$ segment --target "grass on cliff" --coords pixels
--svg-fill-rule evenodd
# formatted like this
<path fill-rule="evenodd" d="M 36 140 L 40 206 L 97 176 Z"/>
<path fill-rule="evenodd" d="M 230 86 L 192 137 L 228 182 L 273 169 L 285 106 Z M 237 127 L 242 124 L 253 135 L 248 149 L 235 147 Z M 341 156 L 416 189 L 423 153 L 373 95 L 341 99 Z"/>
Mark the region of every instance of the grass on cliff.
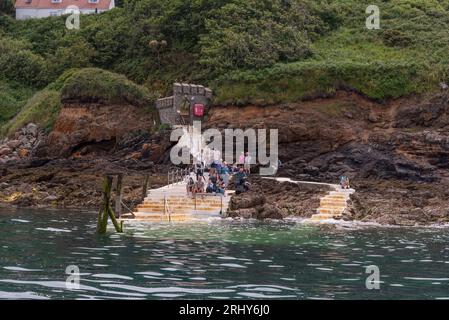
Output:
<path fill-rule="evenodd" d="M 6 136 L 10 135 L 28 123 L 32 122 L 37 124 L 46 131 L 51 131 L 64 101 L 68 101 L 76 103 L 91 102 L 109 104 L 129 104 L 141 107 L 146 106 L 151 111 L 154 103 L 154 99 L 148 90 L 130 81 L 124 76 L 103 70 L 94 68 L 88 68 L 84 69 L 72 69 L 68 70 L 55 81 L 42 90 L 38 92 L 27 101 L 27 96 L 22 100 L 17 101 L 11 98 L 11 104 L 9 105 L 9 113 L 1 111 L 5 121 L 10 120 L 0 127 L 0 136 Z M 11 93 L 11 88 L 5 91 Z M 4 105 L 7 103 L 1 103 L 0 108 Z M 4 85 L 0 81 L 0 87 Z"/>
<path fill-rule="evenodd" d="M 61 89 L 61 98 L 63 101 L 80 102 L 96 102 L 110 104 L 129 104 L 137 106 L 148 106 L 154 104 L 154 98 L 146 88 L 138 85 L 129 80 L 125 76 L 96 68 L 85 68 L 77 71 L 73 71 L 72 74 L 65 79 Z"/>
<path fill-rule="evenodd" d="M 302 99 L 331 94 L 338 89 L 354 90 L 372 99 L 381 100 L 439 90 L 439 83 L 449 81 L 449 25 L 449 1 L 419 0 L 382 1 L 378 3 L 381 15 L 381 30 L 368 30 L 365 26 L 365 19 L 369 15 L 365 13 L 366 3 L 342 0 L 333 2 L 338 18 L 337 28 L 315 40 L 311 46 L 312 56 L 294 63 L 280 63 L 265 69 L 236 71 L 227 73 L 214 81 L 217 96 L 215 101 L 219 104 L 240 104 L 251 103 L 264 104 L 296 101 Z"/>
<path fill-rule="evenodd" d="M 32 96 L 35 91 L 34 89 L 12 82 L 8 82 L 0 80 L 0 125 L 1 125 L 13 117 L 26 103 L 28 99 Z"/>
<path fill-rule="evenodd" d="M 17 115 L 13 118 L 0 129 L 0 136 L 9 136 L 27 124 L 31 122 L 36 124 L 47 132 L 51 131 L 60 109 L 62 105 L 60 99 L 60 93 L 54 90 L 44 89 L 44 90 L 37 92 L 26 104 Z"/>
<path fill-rule="evenodd" d="M 301 100 L 331 95 L 340 89 L 356 91 L 372 99 L 381 100 L 392 98 L 396 98 L 414 93 L 421 93 L 438 89 L 438 79 L 433 78 L 429 67 L 415 62 L 398 60 L 385 62 L 381 61 L 360 62 L 340 61 L 310 61 L 278 65 L 269 69 L 255 72 L 245 72 L 234 74 L 223 79 L 217 84 L 215 103 L 220 104 L 270 104 L 288 102 L 293 102 Z"/>

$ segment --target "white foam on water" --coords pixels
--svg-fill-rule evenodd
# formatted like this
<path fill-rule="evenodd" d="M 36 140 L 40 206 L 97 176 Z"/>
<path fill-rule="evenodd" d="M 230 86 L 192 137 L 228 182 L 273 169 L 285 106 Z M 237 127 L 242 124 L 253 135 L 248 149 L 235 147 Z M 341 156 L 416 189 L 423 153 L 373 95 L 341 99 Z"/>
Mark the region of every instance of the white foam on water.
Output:
<path fill-rule="evenodd" d="M 224 289 L 199 289 L 195 288 L 173 287 L 151 287 L 153 288 L 145 287 L 141 287 L 129 285 L 115 284 L 102 284 L 102 287 L 107 287 L 123 289 L 137 292 L 148 293 L 184 293 L 201 294 L 222 293 L 226 293 L 235 292 L 234 290 Z"/>
<path fill-rule="evenodd" d="M 29 272 L 44 271 L 41 269 L 29 269 L 21 267 L 7 266 L 2 268 L 11 271 L 25 272 Z"/>
<path fill-rule="evenodd" d="M 404 277 L 404 279 L 412 280 L 423 281 L 449 281 L 449 278 L 432 278 L 416 277 Z"/>
<path fill-rule="evenodd" d="M 36 228 L 36 230 L 44 231 L 57 232 L 64 232 L 69 233 L 73 231 L 67 229 L 63 229 L 48 227 L 46 228 Z"/>
<path fill-rule="evenodd" d="M 286 290 L 295 291 L 295 289 L 289 287 L 276 285 L 272 285 L 256 284 L 247 284 L 243 285 L 239 285 L 229 286 L 226 288 L 233 288 L 231 289 L 238 288 L 248 288 L 261 287 L 278 288 L 276 289 Z"/>
<path fill-rule="evenodd" d="M 40 295 L 36 293 L 28 291 L 24 292 L 12 292 L 0 291 L 0 299 L 13 299 L 17 300 L 21 299 L 30 300 L 49 300 L 50 298 L 43 296 Z"/>
<path fill-rule="evenodd" d="M 246 268 L 248 267 L 239 264 L 225 263 L 223 264 L 218 264 L 221 266 L 233 268 Z"/>
<path fill-rule="evenodd" d="M 167 298 L 176 298 L 184 296 L 184 294 L 164 294 L 160 293 L 162 294 L 154 294 L 152 295 L 156 297 Z"/>
<path fill-rule="evenodd" d="M 259 293 L 243 292 L 237 294 L 240 295 L 253 298 L 273 299 L 282 299 L 293 298 L 297 298 L 297 296 L 295 295 L 267 295 Z"/>
<path fill-rule="evenodd" d="M 81 283 L 79 289 L 67 289 L 67 283 L 63 281 L 26 281 L 20 280 L 4 279 L 0 279 L 0 282 L 8 283 L 13 284 L 37 285 L 50 288 L 65 289 L 65 290 L 78 292 L 79 291 L 93 291 L 97 292 L 118 295 L 122 295 L 139 297 L 146 296 L 138 293 L 119 292 L 104 290 L 99 289 L 95 287 L 83 285 Z M 106 284 L 101 285 L 105 286 Z"/>
<path fill-rule="evenodd" d="M 161 268 L 161 270 L 168 271 L 173 271 L 171 272 L 179 271 L 179 269 L 173 268 Z"/>
<path fill-rule="evenodd" d="M 255 291 L 270 292 L 274 292 L 278 293 L 279 292 L 283 292 L 280 290 L 275 288 L 269 287 L 252 287 L 254 288 L 249 288 L 246 290 L 251 291 Z"/>
<path fill-rule="evenodd" d="M 217 257 L 218 259 L 227 260 L 237 260 L 239 259 L 234 257 L 228 256 L 221 256 Z"/>
<path fill-rule="evenodd" d="M 280 265 L 268 265 L 269 268 L 283 268 L 286 266 Z"/>
<path fill-rule="evenodd" d="M 115 274 L 93 274 L 92 277 L 102 278 L 113 279 L 131 280 L 133 280 L 133 278 L 128 276 L 119 275 Z"/>
<path fill-rule="evenodd" d="M 320 267 L 316 268 L 317 270 L 324 271 L 333 271 L 333 269 L 331 268 L 325 268 Z"/>
<path fill-rule="evenodd" d="M 30 221 L 29 220 L 19 219 L 11 219 L 11 221 L 25 223 L 29 223 Z"/>
<path fill-rule="evenodd" d="M 147 272 L 135 272 L 135 274 L 142 275 L 157 276 L 155 277 L 160 276 L 164 276 L 164 274 L 156 272 L 149 271 Z"/>

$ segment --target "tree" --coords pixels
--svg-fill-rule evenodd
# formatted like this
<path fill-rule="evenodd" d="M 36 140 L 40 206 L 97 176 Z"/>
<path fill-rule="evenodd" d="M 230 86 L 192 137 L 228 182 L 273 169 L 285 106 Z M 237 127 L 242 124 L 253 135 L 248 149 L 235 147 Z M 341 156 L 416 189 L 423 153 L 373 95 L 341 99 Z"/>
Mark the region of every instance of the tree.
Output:
<path fill-rule="evenodd" d="M 15 10 L 14 3 L 14 1 L 12 0 L 0 0 L 0 14 L 14 15 L 13 14 Z"/>
<path fill-rule="evenodd" d="M 216 11 L 215 16 L 206 22 L 206 31 L 201 37 L 201 63 L 209 68 L 215 74 L 220 74 L 228 70 L 239 69 L 264 68 L 279 62 L 297 61 L 311 55 L 311 40 L 308 34 L 309 29 L 316 24 L 316 17 L 310 13 L 304 1 L 298 0 L 285 1 L 281 0 L 233 0 Z"/>

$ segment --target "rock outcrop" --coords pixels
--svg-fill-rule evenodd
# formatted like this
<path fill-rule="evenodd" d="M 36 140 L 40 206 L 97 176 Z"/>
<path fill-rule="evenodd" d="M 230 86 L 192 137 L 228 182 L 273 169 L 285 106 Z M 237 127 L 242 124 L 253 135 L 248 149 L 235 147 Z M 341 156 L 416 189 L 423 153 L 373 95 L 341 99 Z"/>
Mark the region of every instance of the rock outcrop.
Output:
<path fill-rule="evenodd" d="M 14 134 L 14 136 L 0 140 L 0 164 L 12 163 L 20 160 L 30 158 L 38 147 L 40 146 L 45 137 L 44 133 L 40 130 L 36 124 L 29 123 Z"/>
<path fill-rule="evenodd" d="M 282 164 L 277 175 L 297 180 L 336 183 L 342 173 L 350 177 L 351 185 L 358 191 L 351 198 L 348 210 L 342 215 L 345 220 L 373 221 L 386 224 L 407 225 L 449 222 L 449 106 L 446 94 L 440 94 L 429 97 L 415 97 L 399 99 L 381 104 L 366 99 L 354 93 L 338 92 L 334 97 L 274 106 L 216 107 L 211 109 L 202 128 L 248 128 L 279 129 L 279 153 Z M 84 206 L 87 198 L 91 204 L 96 204 L 98 191 L 91 191 L 101 185 L 101 173 L 108 168 L 119 168 L 136 172 L 154 170 L 163 185 L 167 167 L 160 169 L 154 164 L 169 164 L 170 131 L 148 132 L 154 124 L 152 113 L 140 107 L 88 104 L 79 105 L 71 104 L 63 108 L 48 139 L 31 124 L 0 144 L 0 186 L 2 190 L 0 203 L 28 206 L 55 204 L 62 206 Z M 248 193 L 233 197 L 228 216 L 264 219 L 271 218 L 277 219 L 292 216 L 311 217 L 319 206 L 319 198 L 329 191 L 262 179 L 252 175 L 253 189 Z M 37 184 L 39 192 L 28 189 L 30 184 Z M 22 161 L 20 166 L 10 165 Z"/>
<path fill-rule="evenodd" d="M 239 217 L 248 219 L 252 218 L 261 220 L 268 219 L 282 219 L 289 216 L 304 217 L 311 217 L 316 211 L 320 204 L 320 197 L 327 193 L 329 188 L 325 186 L 305 185 L 299 185 L 295 183 L 285 182 L 278 182 L 274 180 L 264 179 L 258 176 L 250 176 L 251 190 L 248 192 L 232 196 L 226 216 L 235 218 Z"/>
<path fill-rule="evenodd" d="M 357 190 L 358 203 L 345 218 L 359 220 L 398 224 L 445 222 L 449 217 L 449 198 L 445 193 L 449 185 L 449 104 L 446 94 L 441 94 L 430 97 L 415 97 L 388 102 L 381 104 L 368 100 L 354 93 L 339 92 L 335 97 L 289 104 L 268 106 L 224 107 L 214 108 L 205 127 L 228 128 L 271 128 L 279 130 L 279 155 L 283 164 L 278 172 L 279 176 L 300 180 L 335 183 L 342 174 L 349 176 L 352 184 Z"/>
<path fill-rule="evenodd" d="M 61 110 L 57 119 L 53 130 L 50 134 L 46 143 L 40 150 L 40 154 L 62 157 L 67 157 L 76 154 L 81 155 L 94 152 L 97 154 L 105 154 L 115 150 L 116 145 L 124 138 L 132 134 L 136 135 L 140 132 L 150 130 L 155 124 L 152 112 L 144 108 L 128 105 L 76 104 L 66 104 Z"/>

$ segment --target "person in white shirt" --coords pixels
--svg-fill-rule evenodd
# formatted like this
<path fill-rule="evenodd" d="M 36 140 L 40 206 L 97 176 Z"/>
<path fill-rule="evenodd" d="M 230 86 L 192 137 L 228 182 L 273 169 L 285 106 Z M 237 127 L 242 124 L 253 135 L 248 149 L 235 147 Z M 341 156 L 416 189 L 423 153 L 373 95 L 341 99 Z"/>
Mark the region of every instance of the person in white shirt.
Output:
<path fill-rule="evenodd" d="M 252 159 L 248 152 L 245 154 L 244 163 L 244 169 L 247 174 L 249 174 L 251 169 L 251 161 Z"/>

